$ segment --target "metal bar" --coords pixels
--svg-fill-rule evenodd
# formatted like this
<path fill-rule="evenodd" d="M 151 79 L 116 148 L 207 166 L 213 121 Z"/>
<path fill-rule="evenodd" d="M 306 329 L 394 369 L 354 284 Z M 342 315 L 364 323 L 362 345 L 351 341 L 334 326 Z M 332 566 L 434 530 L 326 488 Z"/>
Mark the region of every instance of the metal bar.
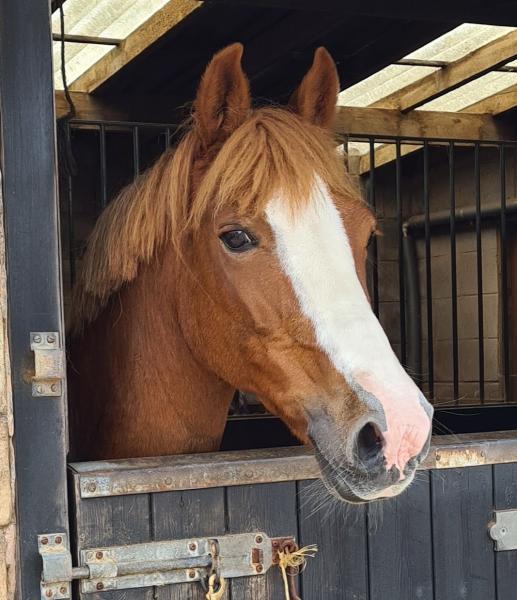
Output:
<path fill-rule="evenodd" d="M 391 64 L 395 65 L 408 66 L 443 68 L 449 66 L 452 62 L 435 60 L 413 59 L 402 59 Z M 490 71 L 493 72 L 498 72 L 517 73 L 517 67 L 507 65 L 503 65 L 495 68 Z"/>
<path fill-rule="evenodd" d="M 453 396 L 455 403 L 459 403 L 458 343 L 457 304 L 457 276 L 456 253 L 456 210 L 455 187 L 455 153 L 454 142 L 450 142 L 449 147 L 449 196 L 450 218 L 450 254 L 451 276 L 451 304 L 452 326 L 453 392 Z"/>
<path fill-rule="evenodd" d="M 102 122 L 99 127 L 99 149 L 100 171 L 100 206 L 101 210 L 105 208 L 107 204 L 107 175 L 106 152 L 106 130 L 105 126 Z"/>
<path fill-rule="evenodd" d="M 378 316 L 379 312 L 378 274 L 378 248 L 375 236 L 371 244 L 372 270 L 373 304 L 374 313 Z M 369 138 L 369 145 L 370 170 L 369 183 L 369 200 L 371 208 L 375 213 L 376 209 L 375 180 L 375 149 L 374 138 Z"/>
<path fill-rule="evenodd" d="M 430 217 L 429 194 L 429 143 L 425 141 L 423 151 L 423 194 L 424 210 L 425 250 L 426 288 L 427 328 L 428 374 L 427 372 L 429 398 L 434 399 L 434 367 L 433 344 L 433 317 L 432 294 L 431 248 Z"/>
<path fill-rule="evenodd" d="M 165 138 L 165 150 L 167 150 L 171 145 L 171 128 L 167 126 L 164 132 Z"/>
<path fill-rule="evenodd" d="M 74 218 L 73 195 L 73 185 L 72 176 L 69 172 L 66 177 L 67 193 L 67 218 L 68 240 L 69 261 L 70 277 L 70 283 L 72 287 L 75 283 L 76 269 L 76 260 L 75 235 Z M 67 122 L 65 128 L 65 135 L 66 133 L 68 147 L 71 147 L 71 131 L 69 122 Z"/>
<path fill-rule="evenodd" d="M 478 326 L 478 358 L 479 380 L 479 393 L 480 403 L 484 405 L 485 395 L 484 370 L 484 343 L 483 282 L 481 222 L 481 189 L 480 166 L 480 147 L 478 142 L 474 147 L 474 168 L 475 190 L 476 241 L 477 281 Z"/>
<path fill-rule="evenodd" d="M 500 146 L 499 154 L 500 162 L 500 189 L 501 211 L 500 227 L 501 281 L 501 288 L 500 292 L 502 316 L 502 337 L 504 395 L 506 403 L 511 399 L 510 387 L 509 344 L 508 329 L 508 293 L 507 270 L 507 230 L 506 197 L 506 153 L 504 144 Z"/>
<path fill-rule="evenodd" d="M 398 253 L 399 281 L 399 306 L 401 355 L 401 360 L 404 365 L 406 364 L 406 318 L 405 311 L 406 303 L 405 299 L 404 260 L 403 235 L 402 222 L 402 204 L 401 181 L 401 148 L 400 141 L 396 141 L 396 201 L 397 223 Z"/>
<path fill-rule="evenodd" d="M 250 450 L 238 452 L 222 452 L 139 459 L 77 463 L 70 465 L 72 474 L 77 480 L 81 498 L 89 498 L 197 489 L 299 480 L 316 479 L 320 477 L 320 470 L 311 448 L 303 446 L 263 450 Z M 489 464 L 499 464 L 517 462 L 517 431 L 439 436 L 434 436 L 430 452 L 420 469 L 438 469 Z"/>
<path fill-rule="evenodd" d="M 85 44 L 100 45 L 119 46 L 123 40 L 114 38 L 96 37 L 97 36 L 78 35 L 66 34 L 63 36 L 59 33 L 53 33 L 52 36 L 53 41 L 60 42 L 63 37 L 65 42 L 70 43 L 80 43 Z"/>
<path fill-rule="evenodd" d="M 133 174 L 135 180 L 139 176 L 140 172 L 140 157 L 139 134 L 139 129 L 137 125 L 133 127 Z"/>

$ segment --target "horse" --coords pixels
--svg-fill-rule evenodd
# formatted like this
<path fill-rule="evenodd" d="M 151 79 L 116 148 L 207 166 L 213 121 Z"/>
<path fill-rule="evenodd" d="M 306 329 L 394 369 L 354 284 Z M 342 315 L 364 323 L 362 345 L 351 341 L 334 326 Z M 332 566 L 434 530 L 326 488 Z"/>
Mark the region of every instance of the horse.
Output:
<path fill-rule="evenodd" d="M 301 442 L 313 446 L 327 490 L 342 500 L 358 503 L 397 495 L 409 485 L 429 446 L 433 409 L 400 364 L 371 307 L 366 284 L 367 245 L 376 232 L 376 220 L 344 166 L 331 133 L 340 84 L 335 64 L 326 48 L 317 48 L 312 64 L 286 106 L 252 107 L 249 84 L 241 64 L 243 45 L 234 43 L 214 55 L 200 80 L 190 122 L 180 141 L 106 207 L 90 236 L 74 295 L 70 364 L 72 452 L 75 459 L 108 459 L 216 451 L 219 447 L 234 390 L 256 394 L 270 412 L 278 416 Z"/>

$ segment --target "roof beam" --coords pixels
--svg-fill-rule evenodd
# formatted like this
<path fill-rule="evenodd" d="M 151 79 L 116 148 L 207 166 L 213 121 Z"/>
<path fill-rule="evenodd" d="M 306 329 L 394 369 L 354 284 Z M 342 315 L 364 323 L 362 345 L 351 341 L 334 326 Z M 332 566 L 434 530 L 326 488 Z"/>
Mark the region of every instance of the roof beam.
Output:
<path fill-rule="evenodd" d="M 375 136 L 376 138 L 399 137 L 418 139 L 435 139 L 495 141 L 509 138 L 508 127 L 490 115 L 429 111 L 416 111 L 406 114 L 394 109 L 347 107 L 342 106 L 338 108 L 334 126 L 336 134 L 340 137 L 351 136 Z"/>
<path fill-rule="evenodd" d="M 411 84 L 400 89 L 372 104 L 371 107 L 396 109 L 405 112 L 414 109 L 499 67 L 517 57 L 517 31 L 513 31 L 475 50 L 463 57 Z"/>
<path fill-rule="evenodd" d="M 91 93 L 120 70 L 128 63 L 133 60 L 152 44 L 164 35 L 193 11 L 202 6 L 202 2 L 195 0 L 170 0 L 116 47 L 103 57 L 69 86 L 72 91 Z"/>

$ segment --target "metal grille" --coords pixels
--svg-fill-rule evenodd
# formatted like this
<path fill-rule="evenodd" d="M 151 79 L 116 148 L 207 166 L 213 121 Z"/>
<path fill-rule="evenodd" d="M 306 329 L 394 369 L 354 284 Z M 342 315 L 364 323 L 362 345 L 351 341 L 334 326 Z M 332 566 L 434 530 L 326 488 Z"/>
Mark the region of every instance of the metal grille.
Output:
<path fill-rule="evenodd" d="M 513 347 L 517 342 L 510 334 L 513 274 L 517 267 L 517 250 L 511 235 L 517 212 L 517 183 L 514 179 L 517 145 L 511 142 L 492 142 L 360 137 L 353 137 L 366 150 L 361 156 L 353 155 L 353 142 L 349 140 L 348 162 L 352 173 L 356 173 L 368 201 L 378 215 L 380 229 L 384 232 L 370 247 L 369 282 L 372 304 L 401 360 L 421 387 L 437 405 L 472 405 L 515 402 L 511 380 L 517 373 L 513 366 Z M 62 174 L 61 185 L 65 288 L 69 290 L 78 269 L 87 236 L 99 214 L 114 195 L 148 166 L 168 147 L 176 134 L 176 126 L 160 124 L 73 120 L 65 130 L 78 166 L 76 175 Z M 243 406 L 242 398 L 234 405 L 234 413 L 249 415 L 264 412 L 255 404 Z"/>

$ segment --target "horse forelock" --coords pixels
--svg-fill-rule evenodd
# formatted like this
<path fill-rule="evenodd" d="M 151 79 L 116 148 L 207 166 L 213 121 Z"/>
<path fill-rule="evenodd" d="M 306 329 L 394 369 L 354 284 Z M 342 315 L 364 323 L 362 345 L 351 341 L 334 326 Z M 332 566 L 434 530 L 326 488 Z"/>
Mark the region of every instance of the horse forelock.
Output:
<path fill-rule="evenodd" d="M 165 152 L 151 168 L 123 190 L 108 206 L 98 220 L 88 241 L 79 277 L 75 286 L 71 330 L 78 331 L 94 320 L 113 294 L 137 277 L 141 265 L 150 263 L 165 244 L 170 244 L 179 258 L 185 239 L 199 230 L 204 220 L 230 206 L 237 214 L 255 216 L 264 211 L 270 199 L 279 192 L 294 213 L 308 199 L 316 176 L 326 183 L 330 191 L 343 195 L 357 195 L 352 179 L 344 175 L 344 167 L 330 136 L 325 130 L 304 121 L 289 110 L 271 107 L 258 109 L 227 139 L 214 156 L 202 155 L 196 128 L 189 129 L 175 149 Z"/>

